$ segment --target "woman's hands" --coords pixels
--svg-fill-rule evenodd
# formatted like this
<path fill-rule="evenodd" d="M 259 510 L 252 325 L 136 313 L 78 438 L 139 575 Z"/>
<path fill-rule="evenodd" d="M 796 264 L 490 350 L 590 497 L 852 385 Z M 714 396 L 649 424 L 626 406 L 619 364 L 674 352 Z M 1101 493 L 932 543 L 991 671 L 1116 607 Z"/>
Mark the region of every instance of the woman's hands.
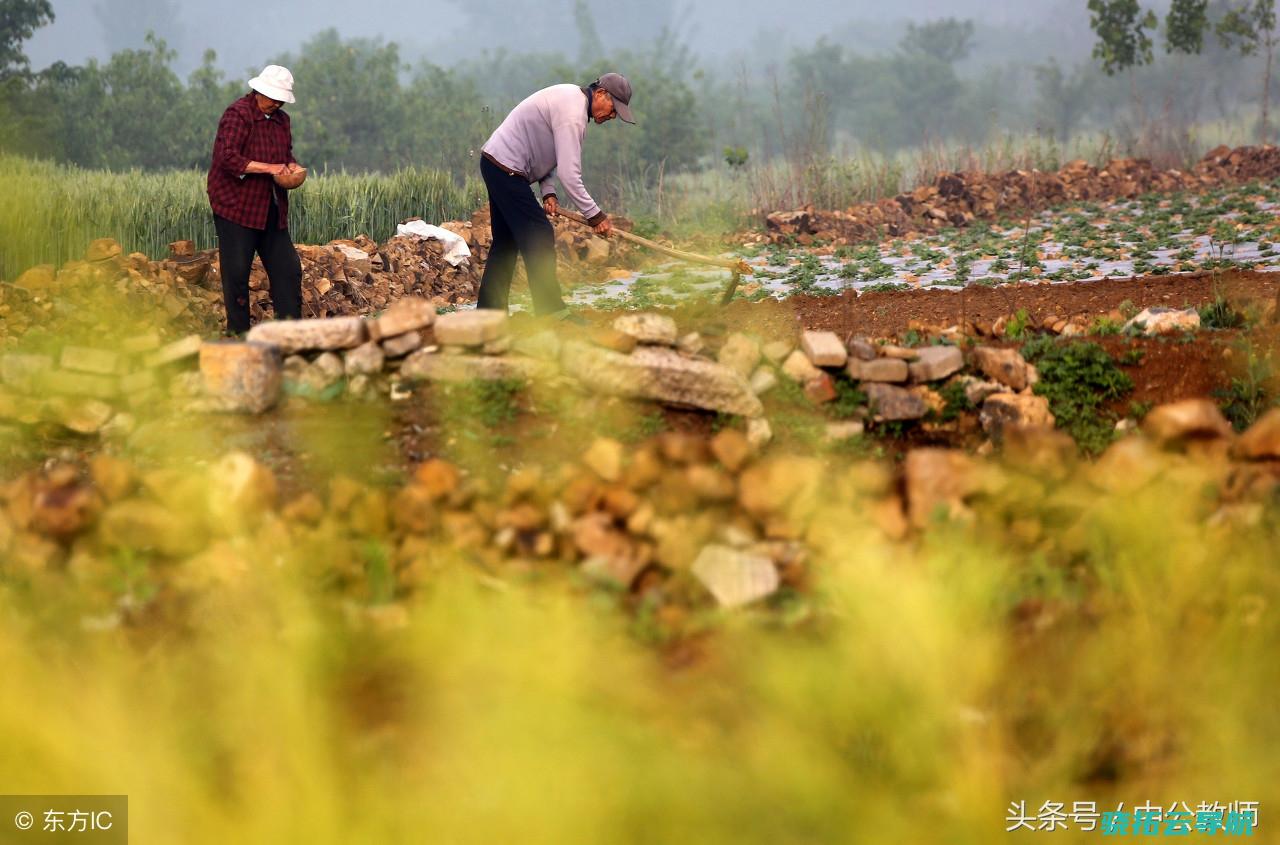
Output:
<path fill-rule="evenodd" d="M 272 174 L 276 184 L 288 190 L 294 189 L 300 186 L 305 182 L 307 175 L 307 169 L 296 163 L 291 163 L 279 166 L 279 171 Z"/>

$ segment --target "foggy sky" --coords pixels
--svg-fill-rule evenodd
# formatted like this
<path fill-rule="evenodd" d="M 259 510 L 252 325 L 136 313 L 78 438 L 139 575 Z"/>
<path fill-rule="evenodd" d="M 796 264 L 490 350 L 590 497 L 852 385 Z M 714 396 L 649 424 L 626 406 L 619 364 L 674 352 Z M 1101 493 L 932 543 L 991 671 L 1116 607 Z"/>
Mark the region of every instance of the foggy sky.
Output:
<path fill-rule="evenodd" d="M 90 58 L 104 59 L 117 49 L 142 46 L 146 29 L 153 29 L 179 52 L 174 66 L 183 75 L 198 65 L 205 48 L 217 51 L 219 66 L 233 78 L 259 66 L 271 57 L 294 50 L 313 34 L 334 27 L 345 37 L 379 38 L 399 44 L 406 61 L 427 60 L 444 67 L 487 50 L 558 52 L 574 57 L 579 47 L 572 0 L 342 0 L 300 0 L 196 2 L 189 0 L 53 0 L 55 23 L 38 31 L 26 48 L 36 70 L 58 60 L 80 65 Z M 906 22 L 950 17 L 973 18 L 978 25 L 974 63 L 997 63 L 1012 59 L 1082 58 L 1088 51 L 1088 20 L 1083 0 L 893 0 L 810 0 L 801 4 L 764 0 L 589 0 L 605 50 L 647 43 L 665 26 L 679 34 L 706 67 L 728 60 L 751 61 L 754 55 L 812 45 L 821 35 L 860 52 L 881 52 L 894 46 L 884 33 L 900 31 Z"/>

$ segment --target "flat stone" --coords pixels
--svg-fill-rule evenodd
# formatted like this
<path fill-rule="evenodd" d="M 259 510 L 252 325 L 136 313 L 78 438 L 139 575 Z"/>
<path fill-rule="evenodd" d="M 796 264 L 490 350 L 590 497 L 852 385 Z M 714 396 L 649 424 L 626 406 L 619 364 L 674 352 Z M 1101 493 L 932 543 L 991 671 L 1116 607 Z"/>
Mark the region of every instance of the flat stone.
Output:
<path fill-rule="evenodd" d="M 422 347 L 422 336 L 414 330 L 408 333 L 385 339 L 380 343 L 385 358 L 400 358 Z"/>
<path fill-rule="evenodd" d="M 223 525 L 229 533 L 235 526 L 256 521 L 261 515 L 274 509 L 278 499 L 278 485 L 272 471 L 245 452 L 235 451 L 224 456 L 211 468 L 208 485 L 208 501 L 210 514 L 214 517 L 214 523 Z"/>
<path fill-rule="evenodd" d="M 456 311 L 436 316 L 434 328 L 435 338 L 440 345 L 466 346 L 479 346 L 503 336 L 508 331 L 508 317 L 504 311 L 492 309 L 474 309 L 476 310 Z"/>
<path fill-rule="evenodd" d="M 884 357 L 896 358 L 910 362 L 916 360 L 919 356 L 919 350 L 914 348 L 898 346 L 890 344 L 877 346 L 878 356 Z"/>
<path fill-rule="evenodd" d="M 728 546 L 708 545 L 701 550 L 692 567 L 693 574 L 708 590 L 722 607 L 731 608 L 743 606 L 767 597 L 777 591 L 780 583 L 776 567 L 770 558 L 745 552 Z"/>
<path fill-rule="evenodd" d="M 553 362 L 558 362 L 561 350 L 561 341 L 556 332 L 549 330 L 545 330 L 534 333 L 518 335 L 512 341 L 512 351 L 533 358 Z"/>
<path fill-rule="evenodd" d="M 963 352 L 956 346 L 928 346 L 919 349 L 917 359 L 909 364 L 909 380 L 915 383 L 931 382 L 946 378 L 963 369 L 964 365 Z"/>
<path fill-rule="evenodd" d="M 783 373 L 794 381 L 804 384 L 822 374 L 821 370 L 814 366 L 803 352 L 795 349 L 785 360 L 781 368 Z"/>
<path fill-rule="evenodd" d="M 303 356 L 294 354 L 285 358 L 283 364 L 283 372 L 284 376 L 287 381 L 300 381 L 310 367 L 310 362 Z"/>
<path fill-rule="evenodd" d="M 595 555 L 586 558 L 580 566 L 580 571 L 587 577 L 599 582 L 610 584 L 623 588 L 629 588 L 639 574 L 648 564 L 648 560 L 636 545 L 620 541 L 617 546 L 621 553 L 608 556 Z M 616 531 L 612 533 L 625 541 L 625 536 Z"/>
<path fill-rule="evenodd" d="M 615 439 L 602 437 L 596 439 L 583 455 L 582 459 L 584 464 L 591 469 L 604 480 L 608 482 L 617 482 L 621 477 L 625 451 L 623 445 Z"/>
<path fill-rule="evenodd" d="M 719 352 L 718 357 L 720 364 L 734 371 L 745 379 L 749 378 L 760 362 L 762 355 L 759 344 L 756 340 L 741 333 L 732 333 L 726 340 Z"/>
<path fill-rule="evenodd" d="M 278 346 L 285 355 L 303 351 L 316 350 L 328 351 L 355 348 L 366 341 L 366 322 L 358 317 L 334 317 L 336 318 L 268 321 L 257 325 L 250 329 L 246 340 L 257 342 L 268 343 Z"/>
<path fill-rule="evenodd" d="M 825 439 L 829 442 L 841 442 L 862 436 L 865 431 L 865 424 L 859 421 L 841 421 L 829 423 L 825 426 Z"/>
<path fill-rule="evenodd" d="M 747 440 L 754 451 L 759 452 L 772 440 L 773 434 L 771 426 L 767 419 L 761 417 L 748 420 L 746 434 Z"/>
<path fill-rule="evenodd" d="M 557 374 L 556 366 L 548 362 L 517 355 L 498 356 L 468 355 L 440 355 L 421 350 L 407 357 L 400 367 L 400 375 L 402 379 L 455 382 L 476 380 L 485 381 L 512 380 L 524 381 L 550 378 Z"/>
<path fill-rule="evenodd" d="M 345 376 L 345 366 L 341 357 L 333 352 L 325 352 L 316 358 L 309 366 L 304 376 L 304 380 L 310 379 L 314 387 L 324 390 Z"/>
<path fill-rule="evenodd" d="M 384 340 L 396 337 L 412 332 L 417 332 L 432 325 L 436 318 L 436 308 L 434 304 L 419 297 L 406 297 L 395 301 L 381 314 L 367 325 L 371 340 Z"/>
<path fill-rule="evenodd" d="M 779 364 L 787 358 L 795 349 L 794 343 L 787 341 L 772 341 L 763 345 L 761 349 L 764 358 L 773 363 Z"/>
<path fill-rule="evenodd" d="M 908 363 L 900 359 L 890 358 L 882 358 L 866 359 L 858 357 L 850 357 L 846 369 L 848 376 L 855 381 L 889 383 L 902 383 L 907 381 L 908 375 Z"/>
<path fill-rule="evenodd" d="M 198 356 L 204 341 L 199 335 L 192 334 L 170 343 L 151 353 L 145 357 L 143 362 L 146 367 L 159 367 L 174 363 Z"/>
<path fill-rule="evenodd" d="M 848 359 L 848 352 L 844 344 L 834 332 L 826 331 L 804 331 L 801 336 L 801 349 L 816 367 L 843 367 Z"/>
<path fill-rule="evenodd" d="M 1189 399 L 1158 406 L 1148 413 L 1142 423 L 1143 431 L 1156 442 L 1163 446 L 1171 445 L 1190 439 L 1210 439 L 1230 437 L 1233 433 L 1231 426 L 1214 403 L 1207 399 Z"/>
<path fill-rule="evenodd" d="M 505 335 L 501 337 L 487 342 L 480 347 L 481 354 L 488 355 L 503 355 L 512 350 L 513 342 L 510 335 Z"/>
<path fill-rule="evenodd" d="M 66 400 L 56 409 L 55 415 L 60 423 L 68 429 L 84 435 L 98 434 L 111 420 L 115 413 L 114 406 L 100 400 L 92 399 Z"/>
<path fill-rule="evenodd" d="M 634 336 L 639 343 L 672 346 L 677 345 L 677 327 L 675 322 L 670 316 L 648 313 L 619 315 L 613 322 L 613 329 Z"/>
<path fill-rule="evenodd" d="M 870 382 L 864 384 L 868 396 L 870 408 L 876 419 L 886 421 L 904 421 L 920 419 L 928 412 L 928 406 L 921 397 L 905 389 L 882 383 Z"/>
<path fill-rule="evenodd" d="M 605 265 L 609 260 L 611 252 L 610 244 L 606 239 L 593 235 L 588 238 L 586 259 L 587 263 L 594 265 Z"/>
<path fill-rule="evenodd" d="M 61 395 L 79 396 L 100 399 L 112 399 L 120 394 L 119 381 L 118 377 L 59 370 L 55 370 L 42 375 L 38 383 L 47 391 Z"/>
<path fill-rule="evenodd" d="M 1016 391 L 1020 391 L 1028 387 L 1027 363 L 1017 349 L 1001 349 L 990 347 L 978 347 L 973 352 L 974 362 L 981 372 L 990 378 Z"/>
<path fill-rule="evenodd" d="M 346 391 L 349 396 L 360 398 L 367 398 L 372 395 L 374 388 L 373 376 L 362 373 L 349 377 L 346 387 Z"/>
<path fill-rule="evenodd" d="M 1242 459 L 1251 460 L 1273 460 L 1280 459 L 1280 407 L 1268 411 L 1260 417 L 1240 436 L 1235 445 L 1235 454 Z"/>
<path fill-rule="evenodd" d="M 1151 307 L 1144 310 L 1124 324 L 1124 330 L 1138 329 L 1148 336 L 1198 330 L 1201 324 L 1199 313 L 1194 309 L 1183 310 L 1160 307 Z"/>
<path fill-rule="evenodd" d="M 368 342 L 346 352 L 344 356 L 344 371 L 349 378 L 358 375 L 374 375 L 380 373 L 385 363 L 385 355 L 379 344 L 373 341 Z"/>
<path fill-rule="evenodd" d="M 869 339 L 862 337 L 853 337 L 848 344 L 848 352 L 850 357 L 866 361 L 870 361 L 880 357 L 876 347 Z"/>
<path fill-rule="evenodd" d="M 750 417 L 760 416 L 763 409 L 745 378 L 728 368 L 706 360 L 684 357 L 674 350 L 653 346 L 638 347 L 630 356 L 596 349 L 577 340 L 564 343 L 562 362 L 566 373 L 578 379 L 588 388 L 603 394 L 645 399 Z"/>
<path fill-rule="evenodd" d="M 613 526 L 611 515 L 604 513 L 592 513 L 580 517 L 571 524 L 570 533 L 575 548 L 584 556 L 583 570 L 588 576 L 612 581 L 623 587 L 629 586 L 648 563 L 649 557 L 643 549 L 622 531 Z"/>
<path fill-rule="evenodd" d="M 987 397 L 982 404 L 979 416 L 983 428 L 995 441 L 1000 441 L 1007 429 L 1018 427 L 1037 427 L 1052 428 L 1056 423 L 1047 398 L 1028 393 L 996 393 Z"/>
<path fill-rule="evenodd" d="M 767 366 L 761 365 L 752 375 L 750 381 L 750 385 L 753 392 L 758 396 L 763 395 L 774 388 L 778 382 L 777 376 L 772 368 Z"/>
<path fill-rule="evenodd" d="M 0 381 L 22 392 L 31 392 L 35 390 L 39 380 L 43 375 L 53 370 L 54 362 L 51 356 L 34 354 L 10 353 L 0 357 Z"/>
<path fill-rule="evenodd" d="M 974 461 L 962 452 L 950 449 L 926 448 L 911 450 L 905 458 L 903 475 L 910 523 L 917 528 L 925 528 L 934 515 L 941 512 L 953 517 L 967 514 L 966 500 L 982 488 Z"/>
<path fill-rule="evenodd" d="M 348 280 L 353 274 L 357 277 L 356 281 L 362 280 L 371 270 L 371 262 L 369 253 L 355 247 L 345 244 L 335 244 L 337 250 L 343 255 L 348 272 Z"/>
<path fill-rule="evenodd" d="M 67 370 L 104 375 L 114 375 L 121 371 L 121 356 L 115 351 L 76 346 L 68 346 L 63 348 L 59 361 L 60 366 Z"/>
<path fill-rule="evenodd" d="M 682 352 L 689 355 L 697 355 L 701 353 L 706 346 L 701 335 L 697 332 L 691 332 L 679 337 L 677 344 L 677 348 Z"/>
<path fill-rule="evenodd" d="M 218 341 L 204 344 L 200 352 L 200 371 L 206 394 L 217 402 L 219 409 L 230 412 L 257 414 L 271 409 L 279 400 L 283 379 L 283 368 L 280 350 L 273 345 L 255 342 Z"/>
<path fill-rule="evenodd" d="M 608 327 L 594 327 L 588 331 L 587 336 L 592 343 L 602 348 L 625 354 L 629 353 L 637 347 L 638 341 L 634 335 L 626 333 Z"/>
<path fill-rule="evenodd" d="M 710 450 L 718 462 L 729 472 L 736 472 L 744 466 L 750 458 L 752 450 L 751 445 L 745 433 L 726 427 L 712 437 L 709 444 Z"/>
<path fill-rule="evenodd" d="M 1008 387 L 994 381 L 988 381 L 971 376 L 963 375 L 958 377 L 963 387 L 966 400 L 975 407 L 980 407 L 986 398 L 996 393 L 1007 392 Z"/>
<path fill-rule="evenodd" d="M 834 381 L 830 375 L 821 371 L 818 375 L 805 382 L 803 386 L 803 392 L 810 402 L 817 404 L 823 404 L 834 400 L 837 396 Z"/>

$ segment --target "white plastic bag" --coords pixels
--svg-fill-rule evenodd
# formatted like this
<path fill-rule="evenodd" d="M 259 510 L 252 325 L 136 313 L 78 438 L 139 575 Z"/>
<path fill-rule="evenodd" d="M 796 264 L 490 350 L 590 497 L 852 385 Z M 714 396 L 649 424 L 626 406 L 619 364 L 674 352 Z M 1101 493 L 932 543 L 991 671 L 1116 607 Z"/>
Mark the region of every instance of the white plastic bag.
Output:
<path fill-rule="evenodd" d="M 456 267 L 472 255 L 464 239 L 456 233 L 438 226 L 428 224 L 421 220 L 414 220 L 397 226 L 396 235 L 411 235 L 429 239 L 436 239 L 441 241 L 445 246 L 443 257 L 452 266 Z"/>

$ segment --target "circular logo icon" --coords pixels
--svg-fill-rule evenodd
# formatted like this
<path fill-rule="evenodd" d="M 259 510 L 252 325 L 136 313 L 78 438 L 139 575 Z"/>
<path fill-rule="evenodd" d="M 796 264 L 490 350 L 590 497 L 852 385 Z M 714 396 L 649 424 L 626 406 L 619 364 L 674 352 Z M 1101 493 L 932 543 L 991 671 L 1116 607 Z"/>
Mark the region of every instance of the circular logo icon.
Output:
<path fill-rule="evenodd" d="M 34 818 L 31 813 L 24 811 L 17 813 L 14 820 L 16 827 L 20 830 L 30 830 L 34 824 Z"/>

